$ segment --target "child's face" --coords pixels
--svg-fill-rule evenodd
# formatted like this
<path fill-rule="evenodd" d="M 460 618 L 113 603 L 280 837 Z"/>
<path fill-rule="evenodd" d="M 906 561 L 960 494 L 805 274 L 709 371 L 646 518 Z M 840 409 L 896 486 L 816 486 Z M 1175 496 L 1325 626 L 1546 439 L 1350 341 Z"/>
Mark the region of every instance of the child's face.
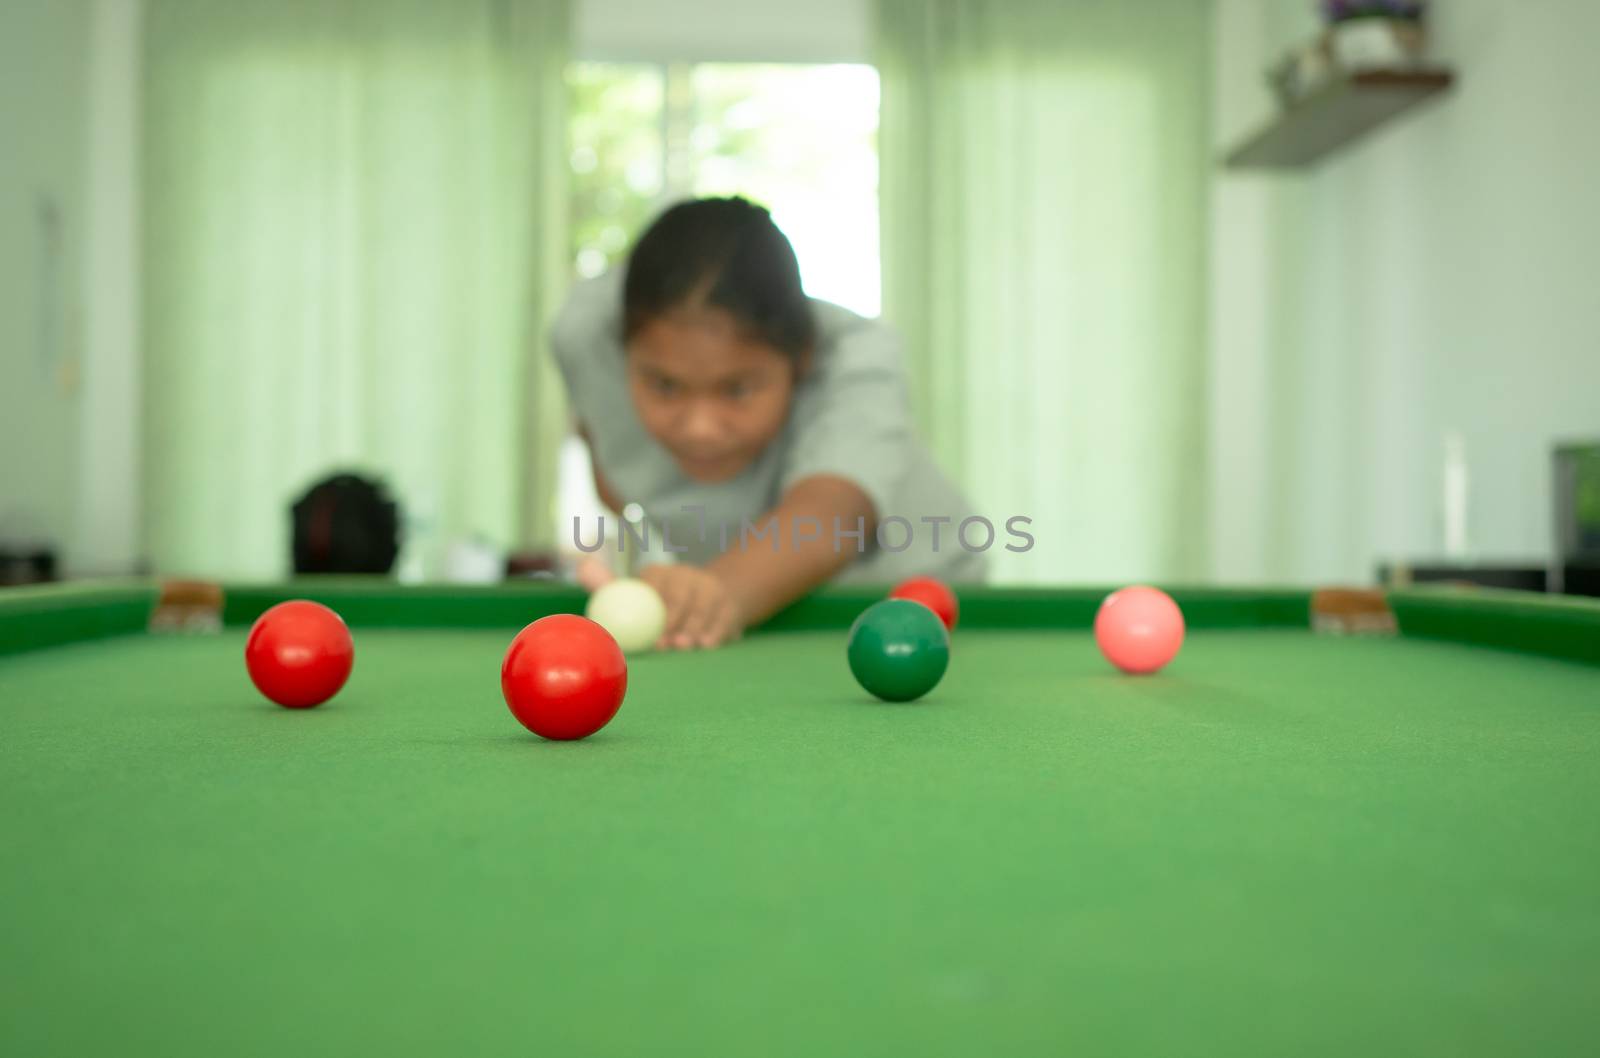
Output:
<path fill-rule="evenodd" d="M 627 374 L 631 397 L 645 429 L 672 454 L 684 474 L 699 483 L 725 482 L 741 473 L 781 431 L 788 413 L 796 372 L 793 361 L 779 350 L 745 335 L 730 314 L 718 308 L 685 308 L 649 321 L 629 341 Z"/>

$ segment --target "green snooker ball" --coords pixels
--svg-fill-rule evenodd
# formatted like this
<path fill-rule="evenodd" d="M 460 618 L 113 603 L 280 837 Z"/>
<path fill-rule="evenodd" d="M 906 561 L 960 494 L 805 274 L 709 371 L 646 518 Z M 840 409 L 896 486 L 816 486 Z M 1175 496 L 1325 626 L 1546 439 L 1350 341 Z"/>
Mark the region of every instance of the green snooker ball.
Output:
<path fill-rule="evenodd" d="M 938 684 L 949 664 L 950 646 L 948 633 L 940 618 L 925 605 L 906 599 L 892 599 L 876 602 L 858 617 L 849 633 L 847 654 L 850 671 L 863 688 L 880 699 L 891 701 L 911 701 L 924 695 Z"/>

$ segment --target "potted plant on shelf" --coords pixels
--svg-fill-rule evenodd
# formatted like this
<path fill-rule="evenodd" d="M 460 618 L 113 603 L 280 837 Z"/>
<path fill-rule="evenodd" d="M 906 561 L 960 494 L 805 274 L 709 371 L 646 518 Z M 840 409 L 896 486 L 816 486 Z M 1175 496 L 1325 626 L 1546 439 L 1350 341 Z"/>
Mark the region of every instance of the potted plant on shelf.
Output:
<path fill-rule="evenodd" d="M 1426 0 L 1320 0 L 1319 7 L 1327 28 L 1326 37 L 1328 53 L 1340 68 L 1351 71 L 1364 69 L 1406 67 L 1417 64 L 1421 59 L 1425 42 L 1424 27 Z"/>

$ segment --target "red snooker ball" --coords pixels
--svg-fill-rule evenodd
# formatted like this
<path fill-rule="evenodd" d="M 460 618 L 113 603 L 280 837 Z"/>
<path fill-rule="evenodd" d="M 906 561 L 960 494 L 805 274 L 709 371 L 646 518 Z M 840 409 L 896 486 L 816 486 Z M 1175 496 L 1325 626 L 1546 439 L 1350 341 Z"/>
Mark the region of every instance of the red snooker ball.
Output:
<path fill-rule="evenodd" d="M 1158 589 L 1144 586 L 1134 586 L 1117 591 L 1106 597 L 1097 613 L 1094 628 L 1097 643 L 1106 658 L 1123 671 L 1130 674 L 1147 674 L 1157 672 L 1176 656 L 1184 640 L 1185 624 L 1181 610 L 1171 597 Z"/>
<path fill-rule="evenodd" d="M 501 682 L 505 700 L 516 719 L 531 731 L 549 740 L 572 740 L 584 738 L 603 728 L 617 714 L 626 692 L 627 668 L 623 652 L 613 637 L 598 623 L 570 613 L 541 618 L 520 631 L 509 647 L 502 665 Z"/>
<path fill-rule="evenodd" d="M 347 626 L 337 613 L 325 606 L 308 600 L 291 600 L 272 607 L 260 616 L 250 631 L 245 648 L 245 659 L 250 678 L 264 696 L 283 707 L 298 709 L 314 707 L 334 696 L 345 683 L 353 667 L 353 641 Z"/>
<path fill-rule="evenodd" d="M 953 591 L 939 579 L 926 576 L 918 576 L 902 581 L 891 590 L 888 597 L 912 600 L 928 607 L 937 615 L 948 631 L 953 631 L 958 621 L 959 609 L 957 598 Z"/>

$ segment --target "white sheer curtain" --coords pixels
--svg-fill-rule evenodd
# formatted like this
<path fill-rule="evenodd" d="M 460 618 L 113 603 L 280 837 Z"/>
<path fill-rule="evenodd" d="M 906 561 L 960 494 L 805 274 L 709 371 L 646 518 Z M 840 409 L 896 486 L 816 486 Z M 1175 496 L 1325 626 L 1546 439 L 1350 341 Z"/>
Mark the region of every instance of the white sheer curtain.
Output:
<path fill-rule="evenodd" d="M 878 0 L 878 38 L 883 82 L 881 134 L 885 317 L 905 332 L 919 418 L 941 461 L 995 520 L 1016 513 L 1033 517 L 1037 546 L 1028 554 L 996 556 L 995 580 L 1038 582 L 1197 578 L 1204 564 L 1204 245 L 1207 166 L 1206 108 L 1209 5 L 1200 0 L 1010 0 Z"/>
<path fill-rule="evenodd" d="M 147 538 L 157 568 L 224 576 L 275 576 L 287 566 L 287 502 L 311 480 L 335 468 L 356 467 L 386 477 L 414 519 L 412 565 L 424 574 L 435 572 L 440 550 L 453 537 L 475 533 L 506 546 L 548 529 L 562 404 L 539 339 L 543 321 L 567 279 L 564 232 L 565 63 L 569 20 L 565 0 L 318 0 L 146 0 L 145 295 Z"/>

